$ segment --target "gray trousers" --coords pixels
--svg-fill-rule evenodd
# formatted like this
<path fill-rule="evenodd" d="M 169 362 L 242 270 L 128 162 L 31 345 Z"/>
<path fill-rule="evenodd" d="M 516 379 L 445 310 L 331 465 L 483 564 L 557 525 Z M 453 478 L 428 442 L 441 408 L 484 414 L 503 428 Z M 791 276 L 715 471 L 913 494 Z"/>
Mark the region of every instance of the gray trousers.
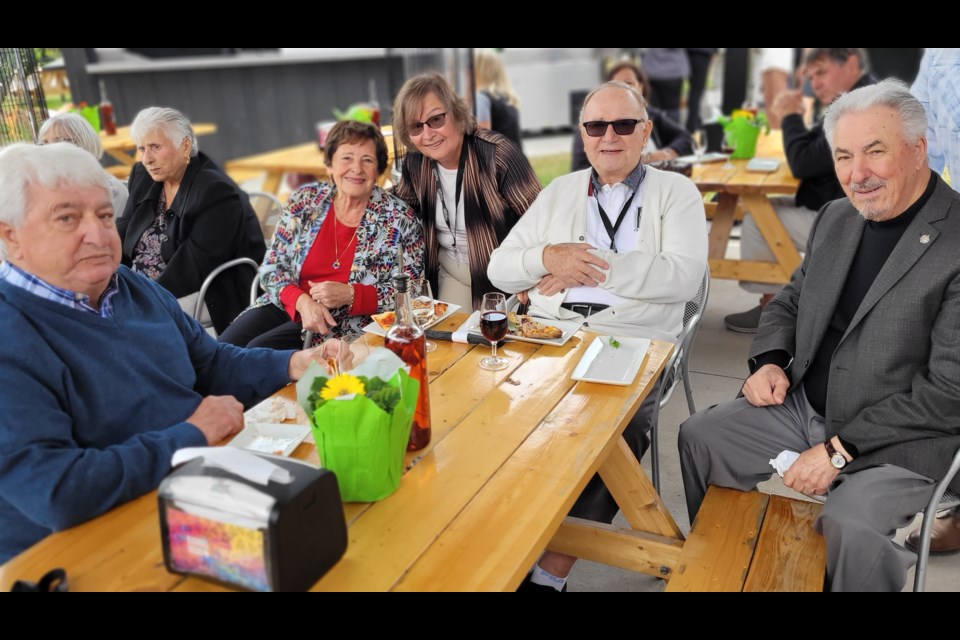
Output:
<path fill-rule="evenodd" d="M 916 555 L 891 540 L 896 530 L 907 526 L 930 499 L 935 487 L 933 480 L 896 466 L 885 465 L 850 473 L 841 473 L 828 492 L 828 498 L 814 528 L 825 537 L 827 556 L 827 578 L 832 591 L 899 591 L 905 583 L 907 570 L 916 562 Z M 801 452 L 825 440 L 824 421 L 811 407 L 802 388 L 789 393 L 782 406 L 754 407 L 744 398 L 720 404 L 699 412 L 682 424 L 678 442 L 684 487 L 691 523 L 699 509 L 709 484 L 746 491 L 755 489 L 758 483 L 769 479 L 774 470 L 768 462 L 784 450 Z"/>
<path fill-rule="evenodd" d="M 774 197 L 769 199 L 771 204 L 797 250 L 803 252 L 806 246 L 810 231 L 817 215 L 816 211 L 795 205 L 792 197 Z M 751 215 L 746 214 L 741 229 L 741 259 L 752 261 L 764 261 L 771 262 L 775 260 L 774 256 Z M 782 284 L 747 282 L 740 282 L 741 288 L 752 293 L 765 294 L 774 294 L 780 291 Z"/>

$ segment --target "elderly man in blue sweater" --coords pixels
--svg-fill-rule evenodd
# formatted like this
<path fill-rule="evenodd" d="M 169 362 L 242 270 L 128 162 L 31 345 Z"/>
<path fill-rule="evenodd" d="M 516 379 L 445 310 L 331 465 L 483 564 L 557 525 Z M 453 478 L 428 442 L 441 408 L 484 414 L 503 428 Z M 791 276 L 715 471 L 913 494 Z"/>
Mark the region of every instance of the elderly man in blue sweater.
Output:
<path fill-rule="evenodd" d="M 242 429 L 244 405 L 265 397 L 301 375 L 313 359 L 323 360 L 318 350 L 277 352 L 265 349 L 246 350 L 214 341 L 194 320 L 184 314 L 171 295 L 151 281 L 119 265 L 121 250 L 106 175 L 93 157 L 72 145 L 64 143 L 41 147 L 17 144 L 0 152 L 0 247 L 6 260 L 0 266 L 0 456 L 0 563 L 5 561 L 54 531 L 73 526 L 154 489 L 169 470 L 171 457 L 176 449 L 214 444 Z"/>

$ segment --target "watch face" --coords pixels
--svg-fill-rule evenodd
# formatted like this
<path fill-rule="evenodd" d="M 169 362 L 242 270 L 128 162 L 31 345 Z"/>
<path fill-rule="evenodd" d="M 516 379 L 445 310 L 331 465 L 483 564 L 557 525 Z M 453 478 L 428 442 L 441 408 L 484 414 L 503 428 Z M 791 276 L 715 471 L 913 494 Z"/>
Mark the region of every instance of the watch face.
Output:
<path fill-rule="evenodd" d="M 838 469 L 842 469 L 845 465 L 846 461 L 842 454 L 841 455 L 839 452 L 834 454 L 831 458 L 831 463 L 834 467 Z"/>

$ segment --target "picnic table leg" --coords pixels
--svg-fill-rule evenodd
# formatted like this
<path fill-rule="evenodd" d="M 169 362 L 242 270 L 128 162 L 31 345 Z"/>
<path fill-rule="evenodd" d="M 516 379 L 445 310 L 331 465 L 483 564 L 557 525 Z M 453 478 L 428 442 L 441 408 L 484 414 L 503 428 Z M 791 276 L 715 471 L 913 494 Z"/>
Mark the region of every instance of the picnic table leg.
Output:
<path fill-rule="evenodd" d="M 280 185 L 283 175 L 283 171 L 268 171 L 268 172 L 263 184 L 262 190 L 269 193 L 278 194 Z"/>
<path fill-rule="evenodd" d="M 741 196 L 743 209 L 750 211 L 757 226 L 767 243 L 784 274 L 784 282 L 787 282 L 801 262 L 800 255 L 779 218 L 768 197 L 762 194 L 745 194 Z"/>

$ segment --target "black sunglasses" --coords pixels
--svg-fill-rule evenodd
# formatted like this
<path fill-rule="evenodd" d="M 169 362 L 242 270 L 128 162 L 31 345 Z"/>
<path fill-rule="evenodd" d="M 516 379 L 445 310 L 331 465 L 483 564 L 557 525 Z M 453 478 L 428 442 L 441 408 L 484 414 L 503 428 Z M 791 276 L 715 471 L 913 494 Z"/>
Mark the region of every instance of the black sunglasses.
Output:
<path fill-rule="evenodd" d="M 444 126 L 447 112 L 444 112 L 433 116 L 422 122 L 416 122 L 409 125 L 409 134 L 412 136 L 419 136 L 423 131 L 424 125 L 435 130 Z"/>
<path fill-rule="evenodd" d="M 605 121 L 601 120 L 584 122 L 583 126 L 588 136 L 595 137 L 602 137 L 606 133 L 608 126 L 612 125 L 615 133 L 620 136 L 625 136 L 633 134 L 637 125 L 644 122 L 644 119 L 622 119 L 614 121 Z"/>

